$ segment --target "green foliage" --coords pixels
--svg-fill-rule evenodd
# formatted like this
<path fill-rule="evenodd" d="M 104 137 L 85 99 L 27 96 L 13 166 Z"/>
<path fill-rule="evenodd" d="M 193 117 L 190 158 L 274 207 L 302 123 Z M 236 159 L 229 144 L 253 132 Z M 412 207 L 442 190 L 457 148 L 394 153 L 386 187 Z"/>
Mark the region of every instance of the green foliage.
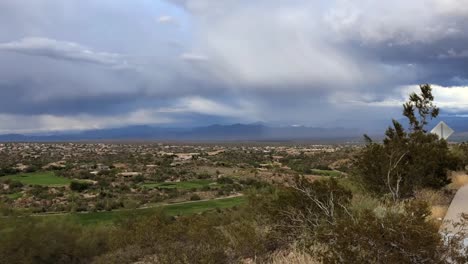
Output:
<path fill-rule="evenodd" d="M 413 93 L 409 95 L 409 99 L 403 106 L 404 108 L 403 115 L 408 118 L 412 131 L 417 132 L 427 132 L 423 129 L 428 123 L 428 118 L 436 118 L 439 114 L 439 108 L 436 107 L 433 102 L 435 97 L 432 94 L 432 89 L 429 84 L 420 85 L 420 94 Z"/>
<path fill-rule="evenodd" d="M 93 257 L 97 256 L 108 250 L 109 234 L 104 230 L 98 228 L 90 229 L 85 229 L 70 222 L 45 220 L 36 218 L 18 217 L 7 226 L 7 229 L 0 230 L 0 259 L 2 263 L 90 263 Z"/>
<path fill-rule="evenodd" d="M 136 183 L 140 183 L 144 181 L 145 179 L 143 175 L 138 175 L 134 177 L 133 176 L 132 181 Z"/>
<path fill-rule="evenodd" d="M 177 204 L 165 206 L 164 209 L 165 212 L 170 215 L 188 215 L 208 211 L 215 209 L 220 209 L 231 208 L 243 205 L 246 201 L 245 197 L 239 196 L 241 197 L 236 197 L 220 199 L 215 200 L 201 201 L 191 203 Z"/>
<path fill-rule="evenodd" d="M 424 127 L 427 123 L 427 116 L 434 117 L 438 115 L 438 110 L 432 103 L 433 97 L 429 86 L 421 86 L 421 95 L 412 94 L 409 101 L 404 105 L 404 115 L 407 116 L 412 127 L 411 132 L 407 133 L 399 122 L 393 119 L 393 126 L 387 129 L 383 144 L 374 143 L 369 137 L 365 138 L 368 143 L 355 160 L 355 175 L 370 192 L 379 195 L 389 195 L 395 200 L 413 195 L 414 190 L 421 188 L 441 188 L 449 183 L 447 176 L 447 170 L 456 168 L 456 158 L 450 153 L 446 140 L 439 140 L 436 135 L 424 133 Z M 416 110 L 420 117 L 415 114 Z"/>
<path fill-rule="evenodd" d="M 395 128 L 387 129 L 387 137 L 384 141 L 383 145 L 375 143 L 368 144 L 357 157 L 355 161 L 355 172 L 358 178 L 368 190 L 375 194 L 381 195 L 386 194 L 391 194 L 393 199 L 398 199 L 411 196 L 416 189 L 425 188 L 431 188 L 438 189 L 446 185 L 450 182 L 447 176 L 448 169 L 454 169 L 456 165 L 456 159 L 450 152 L 446 141 L 438 139 L 436 135 L 428 134 L 421 132 L 415 132 L 408 135 L 402 130 L 401 126 L 395 125 Z"/>
<path fill-rule="evenodd" d="M 253 178 L 248 178 L 246 179 L 241 179 L 239 182 L 240 184 L 253 187 L 258 189 L 266 187 L 267 184 L 264 182 L 262 182 Z"/>
<path fill-rule="evenodd" d="M 350 203 L 352 197 L 352 193 L 340 185 L 336 179 L 332 178 L 311 182 L 304 178 L 297 178 L 293 186 L 286 188 L 281 188 L 269 195 L 263 194 L 263 197 L 256 197 L 250 198 L 256 201 L 251 205 L 255 207 L 254 211 L 262 213 L 274 228 L 272 235 L 279 245 L 294 243 L 304 243 L 313 239 L 313 233 L 322 225 L 328 223 L 333 223 L 338 218 L 346 214 L 346 208 Z"/>
<path fill-rule="evenodd" d="M 436 263 L 446 263 L 445 249 L 440 237 L 437 226 L 426 220 L 430 212 L 426 204 L 421 202 L 409 202 L 402 208 L 389 206 L 385 207 L 383 213 L 379 214 L 372 210 L 367 209 L 359 212 L 351 212 L 348 217 L 339 218 L 334 225 L 323 226 L 317 233 L 315 242 L 324 245 L 328 249 L 324 252 L 311 252 L 320 256 L 324 263 Z"/>
<path fill-rule="evenodd" d="M 151 183 L 146 183 L 140 184 L 144 187 L 150 188 L 171 189 L 176 189 L 189 190 L 194 188 L 197 189 L 202 188 L 207 186 L 216 185 L 216 182 L 213 181 L 208 179 L 200 179 L 196 180 L 186 181 L 177 182 L 173 182 Z"/>
<path fill-rule="evenodd" d="M 212 161 L 219 166 L 228 167 L 232 167 L 235 165 L 241 164 L 246 165 L 250 167 L 258 167 L 258 165 L 267 161 L 264 156 L 260 154 L 260 151 L 226 151 L 217 155 L 205 157 Z"/>
<path fill-rule="evenodd" d="M 68 219 L 78 224 L 88 226 L 93 226 L 102 224 L 107 225 L 116 223 L 123 219 L 129 218 L 133 219 L 148 216 L 162 210 L 168 215 L 172 216 L 189 215 L 211 211 L 236 207 L 242 206 L 247 202 L 245 197 L 240 196 L 221 199 L 202 201 L 196 201 L 188 203 L 173 204 L 134 210 L 110 211 L 121 206 L 118 202 L 110 199 L 101 199 L 96 205 L 98 210 L 110 210 L 108 211 L 104 211 L 84 213 L 76 213 L 68 215 L 50 215 L 45 217 L 61 219 Z"/>
<path fill-rule="evenodd" d="M 18 170 L 10 167 L 2 167 L 4 168 L 0 168 L 0 176 L 11 175 L 15 174 L 19 172 Z"/>
<path fill-rule="evenodd" d="M 198 173 L 197 176 L 198 179 L 210 179 L 211 177 L 211 175 L 210 174 L 206 172 L 201 172 L 203 173 Z"/>
<path fill-rule="evenodd" d="M 114 234 L 113 241 L 113 251 L 117 252 L 131 248 L 140 253 L 130 257 L 124 262 L 114 254 L 109 254 L 100 258 L 96 263 L 131 263 L 136 261 L 145 256 L 153 256 L 157 263 L 227 263 L 227 257 L 225 249 L 227 242 L 220 229 L 214 227 L 218 226 L 220 221 L 213 217 L 195 216 L 188 218 L 180 218 L 177 220 L 172 219 L 160 214 L 156 214 L 148 218 L 137 221 L 132 221 L 124 222 Z"/>
<path fill-rule="evenodd" d="M 22 188 L 24 185 L 19 181 L 13 180 L 8 183 L 10 189 L 15 189 Z"/>
<path fill-rule="evenodd" d="M 81 192 L 87 189 L 91 186 L 91 184 L 86 182 L 80 181 L 72 181 L 70 184 L 70 189 L 74 191 Z"/>
<path fill-rule="evenodd" d="M 217 183 L 220 184 L 233 184 L 234 182 L 234 180 L 228 177 L 221 177 L 217 179 Z"/>
<path fill-rule="evenodd" d="M 341 172 L 332 170 L 314 169 L 312 169 L 310 174 L 322 176 L 337 177 L 341 176 L 342 174 Z"/>
<path fill-rule="evenodd" d="M 444 244 L 437 225 L 428 218 L 430 211 L 428 205 L 424 202 L 413 200 L 397 203 L 383 203 L 378 200 L 360 195 L 356 200 L 351 200 L 351 193 L 337 184 L 336 180 L 318 181 L 312 183 L 299 179 L 293 187 L 279 190 L 275 192 L 258 193 L 254 194 L 252 199 L 255 210 L 265 216 L 267 220 L 262 224 L 273 228 L 268 235 L 271 244 L 275 249 L 288 248 L 292 245 L 298 246 L 323 263 L 466 263 L 467 258 L 451 248 L 452 245 Z M 449 258 L 456 261 L 450 262 Z"/>
<path fill-rule="evenodd" d="M 62 177 L 56 176 L 54 172 L 35 172 L 33 173 L 29 173 L 19 174 L 4 176 L 1 178 L 7 179 L 11 179 L 17 181 L 19 181 L 24 184 L 31 185 L 52 186 L 50 187 L 64 186 L 68 185 L 72 180 Z"/>
<path fill-rule="evenodd" d="M 191 194 L 190 201 L 197 201 L 201 200 L 201 197 L 197 194 L 193 194 L 192 196 Z"/>
<path fill-rule="evenodd" d="M 62 219 L 51 220 L 47 217 L 21 217 L 0 222 L 0 259 L 8 263 L 190 263 L 238 263 L 247 258 L 254 259 L 260 263 L 265 263 L 273 252 L 298 247 L 324 263 L 447 263 L 448 257 L 458 260 L 451 263 L 466 263 L 466 258 L 456 253 L 453 249 L 443 243 L 435 225 L 426 219 L 430 211 L 425 203 L 414 201 L 392 204 L 381 203 L 377 200 L 364 197 L 354 200 L 350 191 L 344 188 L 335 178 L 310 182 L 303 178 L 297 178 L 293 186 L 276 188 L 272 186 L 250 190 L 248 206 L 239 210 L 217 211 L 202 214 L 171 217 L 168 209 L 147 211 L 146 215 L 138 215 L 142 210 L 130 211 L 113 225 L 83 227 Z M 189 206 L 200 203 L 194 202 L 176 206 Z M 76 214 L 87 218 L 91 214 Z"/>
<path fill-rule="evenodd" d="M 234 254 L 243 258 L 259 259 L 263 256 L 266 256 L 270 251 L 276 247 L 276 242 L 270 234 L 270 230 L 255 219 L 250 215 L 246 215 L 244 211 L 237 215 L 230 215 L 229 223 L 223 226 L 223 233 L 229 243 L 227 247 Z"/>
<path fill-rule="evenodd" d="M 22 197 L 24 195 L 20 192 L 15 192 L 17 193 L 13 193 L 6 196 L 9 198 L 15 200 Z"/>
<path fill-rule="evenodd" d="M 29 188 L 28 193 L 33 196 L 42 199 L 49 199 L 51 195 L 49 194 L 48 189 L 49 188 L 39 185 L 35 185 L 30 189 Z"/>
<path fill-rule="evenodd" d="M 0 217 L 12 216 L 13 215 L 16 213 L 14 209 L 13 209 L 9 206 L 5 205 L 4 203 L 0 201 Z M 0 235 L 2 230 L 1 228 L 2 226 L 2 221 L 0 221 Z"/>
<path fill-rule="evenodd" d="M 458 161 L 458 169 L 461 170 L 468 170 L 468 143 L 466 142 L 464 142 L 460 144 L 453 147 L 452 151 L 455 156 L 457 157 Z"/>
<path fill-rule="evenodd" d="M 298 155 L 289 155 L 285 154 L 286 156 L 280 160 L 281 163 L 288 166 L 293 170 L 301 174 L 314 174 L 314 170 L 319 170 L 330 171 L 333 169 L 338 169 L 344 172 L 348 172 L 349 169 L 346 163 L 342 163 L 339 167 L 335 166 L 332 166 L 336 161 L 349 159 L 354 151 L 353 149 L 344 148 L 334 152 L 316 152 L 312 155 L 302 153 Z"/>

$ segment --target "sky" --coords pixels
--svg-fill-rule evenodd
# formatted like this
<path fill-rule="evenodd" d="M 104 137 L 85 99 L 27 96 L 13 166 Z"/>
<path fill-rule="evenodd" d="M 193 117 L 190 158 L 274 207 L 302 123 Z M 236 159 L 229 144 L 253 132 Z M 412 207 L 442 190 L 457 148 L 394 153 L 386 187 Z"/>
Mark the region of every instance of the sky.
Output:
<path fill-rule="evenodd" d="M 104 0 L 0 0 L 0 133 L 63 131 L 92 129 L 147 124 L 167 127 L 260 122 L 278 125 L 299 125 L 329 127 L 372 127 L 375 123 L 401 117 L 401 105 L 410 92 L 417 90 L 419 84 L 428 83 L 433 85 L 436 101 L 445 116 L 468 116 L 468 0 L 396 0 L 392 1 L 352 0 L 221 0 L 138 0 L 126 1 Z"/>

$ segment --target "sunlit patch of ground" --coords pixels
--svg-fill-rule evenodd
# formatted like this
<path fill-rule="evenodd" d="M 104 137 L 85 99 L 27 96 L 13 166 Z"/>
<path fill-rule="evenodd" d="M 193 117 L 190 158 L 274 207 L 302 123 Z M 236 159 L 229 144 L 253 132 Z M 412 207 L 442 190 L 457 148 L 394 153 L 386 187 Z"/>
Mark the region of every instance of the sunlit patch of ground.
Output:
<path fill-rule="evenodd" d="M 442 221 L 446 214 L 448 209 L 448 205 L 444 206 L 445 205 L 436 205 L 431 207 L 431 214 L 433 218 L 437 220 Z"/>
<path fill-rule="evenodd" d="M 292 263 L 299 264 L 316 264 L 321 263 L 316 260 L 312 259 L 314 258 L 308 254 L 295 250 L 294 251 L 288 252 L 280 252 L 272 256 L 271 262 L 269 263 L 274 264 Z"/>
<path fill-rule="evenodd" d="M 449 186 L 449 188 L 453 189 L 457 189 L 457 190 L 466 185 L 468 185 L 468 175 L 464 172 L 453 172 L 450 178 L 452 182 Z"/>

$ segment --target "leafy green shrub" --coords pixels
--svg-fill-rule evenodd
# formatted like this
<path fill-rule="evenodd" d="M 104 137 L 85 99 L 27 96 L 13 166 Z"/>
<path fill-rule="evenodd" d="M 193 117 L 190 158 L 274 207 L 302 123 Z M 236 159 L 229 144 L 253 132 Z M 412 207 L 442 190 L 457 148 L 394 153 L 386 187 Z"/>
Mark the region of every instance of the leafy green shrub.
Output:
<path fill-rule="evenodd" d="M 127 262 L 121 262 L 119 258 L 119 263 L 132 263 L 146 256 L 155 256 L 158 263 L 228 263 L 228 257 L 226 251 L 227 245 L 227 241 L 220 229 L 215 227 L 224 221 L 220 218 L 201 216 L 182 217 L 176 220 L 165 216 L 159 212 L 150 217 L 141 219 L 138 221 L 131 221 L 123 222 L 116 231 L 113 236 L 113 248 L 112 252 L 127 251 L 130 256 Z M 108 255 L 101 258 L 99 263 L 113 263 L 115 256 Z M 127 250 L 129 248 L 137 249 L 138 255 L 133 254 Z"/>
<path fill-rule="evenodd" d="M 190 201 L 197 201 L 201 200 L 201 197 L 197 194 L 193 194 L 192 196 L 191 194 Z"/>
<path fill-rule="evenodd" d="M 33 185 L 29 191 L 28 189 L 28 193 L 33 196 L 42 199 L 49 199 L 53 196 L 48 192 L 48 187 L 37 185 Z"/>
<path fill-rule="evenodd" d="M 19 189 L 23 187 L 24 186 L 20 181 L 16 181 L 12 180 L 13 181 L 10 181 L 8 185 L 9 185 L 9 188 L 14 189 Z"/>
<path fill-rule="evenodd" d="M 74 191 L 81 192 L 87 189 L 91 186 L 91 184 L 86 182 L 80 181 L 72 181 L 70 184 L 70 189 Z"/>
<path fill-rule="evenodd" d="M 265 187 L 267 184 L 264 182 L 259 181 L 253 178 L 246 178 L 248 179 L 243 179 L 239 181 L 239 183 L 244 185 L 253 187 L 259 189 Z"/>
<path fill-rule="evenodd" d="M 367 145 L 355 159 L 355 178 L 360 181 L 367 190 L 376 195 L 388 195 L 394 200 L 412 196 L 415 190 L 425 188 L 440 189 L 450 182 L 447 176 L 448 170 L 456 168 L 457 160 L 449 150 L 446 140 L 439 140 L 436 135 L 426 133 L 423 126 L 427 124 L 427 117 L 437 117 L 438 109 L 432 104 L 433 98 L 431 91 L 431 86 L 421 86 L 421 95 L 411 94 L 410 99 L 405 105 L 404 114 L 410 122 L 411 128 L 409 134 L 398 121 L 393 120 L 393 126 L 388 128 L 383 144 L 376 143 L 366 136 Z M 419 113 L 419 117 L 415 116 L 415 112 Z"/>
<path fill-rule="evenodd" d="M 197 176 L 198 179 L 210 179 L 211 177 L 211 175 L 210 174 L 206 172 L 201 172 L 203 173 L 199 173 Z"/>
<path fill-rule="evenodd" d="M 468 171 L 468 144 L 467 142 L 463 142 L 463 143 L 457 145 L 452 148 L 452 152 L 458 159 L 458 166 L 457 166 L 459 170 L 464 170 Z"/>
<path fill-rule="evenodd" d="M 320 164 L 316 166 L 315 165 L 315 169 L 320 170 L 332 170 L 328 165 Z"/>
<path fill-rule="evenodd" d="M 138 175 L 134 177 L 133 176 L 132 181 L 135 183 L 139 183 L 144 182 L 145 179 L 143 175 Z"/>
<path fill-rule="evenodd" d="M 228 177 L 221 177 L 217 179 L 217 183 L 220 184 L 233 184 L 234 182 L 234 180 Z"/>
<path fill-rule="evenodd" d="M 14 223 L 10 222 L 7 229 L 3 229 L 0 238 L 0 259 L 2 263 L 61 263 L 65 264 L 72 263 L 90 263 L 93 258 L 108 250 L 109 240 L 109 233 L 104 229 L 99 228 L 87 229 L 81 227 L 73 223 L 61 220 L 57 221 L 51 221 L 44 218 L 31 217 L 23 217 L 15 219 Z"/>

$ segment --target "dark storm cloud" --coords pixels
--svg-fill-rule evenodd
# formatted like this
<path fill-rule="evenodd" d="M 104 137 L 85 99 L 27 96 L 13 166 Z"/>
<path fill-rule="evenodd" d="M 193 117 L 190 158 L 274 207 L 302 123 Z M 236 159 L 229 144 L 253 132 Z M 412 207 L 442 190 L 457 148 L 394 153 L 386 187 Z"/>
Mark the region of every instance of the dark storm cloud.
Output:
<path fill-rule="evenodd" d="M 201 48 L 214 64 L 218 61 L 222 65 L 217 69 L 223 72 L 220 76 L 227 76 L 252 84 L 271 86 L 295 86 L 308 85 L 310 90 L 324 89 L 329 90 L 335 89 L 348 91 L 357 87 L 364 90 L 375 89 L 380 93 L 385 92 L 387 88 L 405 84 L 434 81 L 440 84 L 445 84 L 455 77 L 464 79 L 465 74 L 462 69 L 465 61 L 446 60 L 442 54 L 449 53 L 454 58 L 463 59 L 463 49 L 468 43 L 467 38 L 468 34 L 467 11 L 463 6 L 468 1 L 393 1 L 389 2 L 365 1 L 327 1 L 311 3 L 307 1 L 228 1 L 192 0 L 173 0 L 172 2 L 182 6 L 192 14 L 200 28 L 198 39 Z"/>
<path fill-rule="evenodd" d="M 364 124 L 399 113 L 398 106 L 404 92 L 415 84 L 428 82 L 444 86 L 459 86 L 455 89 L 437 88 L 443 104 L 448 107 L 465 93 L 468 77 L 468 0 L 367 1 L 363 0 L 309 1 L 301 0 L 257 1 L 235 0 L 218 1 L 210 0 L 125 1 L 59 0 L 32 1 L 2 0 L 0 4 L 0 93 L 0 130 L 34 130 L 97 127 L 145 123 L 193 123 L 266 121 L 275 123 L 316 125 L 331 124 L 337 119 L 341 125 Z M 25 120 L 24 125 L 7 125 L 12 120 Z"/>

